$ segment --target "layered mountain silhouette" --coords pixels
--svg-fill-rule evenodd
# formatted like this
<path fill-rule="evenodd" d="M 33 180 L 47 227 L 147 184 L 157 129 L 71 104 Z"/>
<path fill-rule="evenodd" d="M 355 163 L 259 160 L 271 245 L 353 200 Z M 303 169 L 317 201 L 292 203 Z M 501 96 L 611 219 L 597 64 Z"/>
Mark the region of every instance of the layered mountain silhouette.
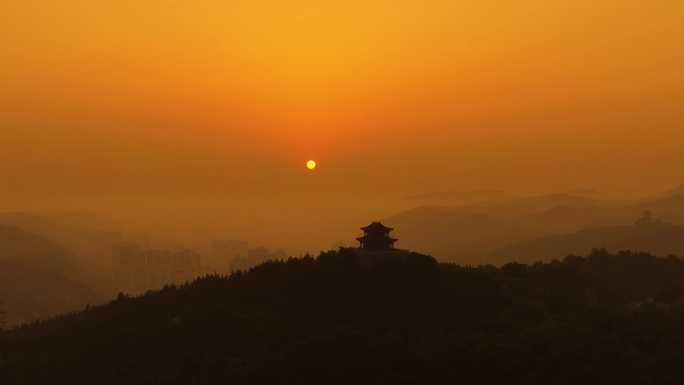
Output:
<path fill-rule="evenodd" d="M 492 190 L 477 190 L 479 191 L 461 192 L 452 191 L 438 192 L 432 192 L 416 195 L 407 196 L 405 199 L 415 201 L 447 201 L 463 203 L 468 203 L 486 201 L 509 199 L 515 197 L 515 194 L 504 191 Z"/>
<path fill-rule="evenodd" d="M 550 261 L 554 259 L 562 259 L 568 255 L 582 255 L 595 248 L 603 248 L 613 252 L 624 250 L 639 251 L 645 251 L 664 256 L 671 255 L 684 256 L 684 226 L 668 224 L 660 222 L 655 222 L 645 225 L 601 227 L 583 230 L 577 232 L 559 235 L 553 235 L 522 242 L 470 258 L 462 256 L 453 258 L 464 262 L 476 265 L 483 264 L 491 264 L 500 265 L 513 261 L 530 264 L 539 261 Z"/>
<path fill-rule="evenodd" d="M 52 271 L 67 275 L 75 274 L 76 270 L 73 258 L 73 253 L 66 247 L 52 240 L 38 234 L 22 230 L 16 226 L 0 225 L 0 260 L 7 261 L 31 267 L 48 271 Z"/>
<path fill-rule="evenodd" d="M 402 212 L 382 221 L 395 228 L 395 236 L 400 239 L 400 247 L 427 253 L 438 258 L 458 262 L 460 256 L 469 256 L 491 252 L 520 242 L 553 235 L 560 235 L 593 228 L 630 225 L 647 210 L 652 211 L 656 218 L 668 223 L 684 224 L 684 194 L 630 203 L 571 196 L 567 194 L 553 194 L 548 196 L 515 199 L 502 202 L 488 202 L 463 206 L 424 206 Z"/>
<path fill-rule="evenodd" d="M 105 267 L 111 253 L 110 235 L 116 235 L 121 226 L 104 216 L 86 212 L 39 211 L 35 212 L 22 212 L 0 213 L 0 299 L 4 301 L 7 308 L 6 325 L 30 322 L 70 311 L 81 310 L 86 304 L 102 303 L 108 296 L 113 297 L 116 292 L 110 281 L 110 276 Z"/>
<path fill-rule="evenodd" d="M 675 188 L 668 190 L 663 194 L 666 196 L 679 195 L 684 194 L 684 185 L 682 185 Z"/>
<path fill-rule="evenodd" d="M 14 226 L 0 225 L 0 299 L 5 302 L 6 325 L 15 325 L 49 317 L 70 311 L 80 310 L 89 303 L 101 303 L 107 298 L 92 289 L 87 283 L 94 280 L 81 270 L 79 260 L 74 257 L 74 253 L 64 246 L 41 235 L 22 230 Z"/>
<path fill-rule="evenodd" d="M 684 194 L 662 194 L 662 197 L 630 202 L 594 198 L 601 195 L 593 191 L 578 190 L 574 192 L 533 197 L 517 197 L 488 201 L 490 191 L 479 195 L 485 201 L 455 206 L 423 206 L 401 212 L 382 221 L 395 229 L 393 235 L 399 238 L 398 247 L 432 255 L 439 260 L 471 265 L 492 264 L 499 266 L 512 261 L 531 263 L 541 260 L 561 259 L 570 254 L 584 254 L 595 248 L 605 248 L 611 251 L 625 250 L 646 251 L 661 255 L 684 255 L 681 239 L 684 222 Z M 48 290 L 45 294 L 75 290 L 71 285 L 83 285 L 95 292 L 112 297 L 119 291 L 111 277 L 112 246 L 120 242 L 127 230 L 124 226 L 105 216 L 89 212 L 71 211 L 0 212 L 0 261 L 8 263 L 0 267 L 27 281 L 53 273 L 60 275 L 60 279 L 54 279 L 56 287 L 34 286 Z M 67 301 L 58 309 L 77 310 L 96 297 L 86 291 L 76 294 L 65 294 L 64 298 L 81 298 L 76 301 Z M 28 315 L 17 322 L 31 322 L 33 315 L 54 314 L 52 308 L 35 308 L 20 313 Z M 656 219 L 648 228 L 635 226 L 634 222 L 648 209 Z M 7 282 L 0 281 L 0 293 L 8 290 Z"/>
<path fill-rule="evenodd" d="M 0 298 L 3 302 L 4 320 L 6 326 L 12 326 L 41 320 L 82 309 L 89 304 L 99 304 L 105 302 L 107 298 L 82 283 L 74 282 L 58 272 L 36 268 L 14 262 L 0 259 Z"/>
<path fill-rule="evenodd" d="M 82 268 L 92 271 L 110 262 L 108 258 L 112 245 L 119 242 L 125 227 L 107 216 L 85 211 L 66 211 L 44 210 L 44 211 L 0 213 L 0 224 L 18 227 L 22 230 L 40 235 L 62 245 L 72 251 L 74 258 L 78 259 Z"/>

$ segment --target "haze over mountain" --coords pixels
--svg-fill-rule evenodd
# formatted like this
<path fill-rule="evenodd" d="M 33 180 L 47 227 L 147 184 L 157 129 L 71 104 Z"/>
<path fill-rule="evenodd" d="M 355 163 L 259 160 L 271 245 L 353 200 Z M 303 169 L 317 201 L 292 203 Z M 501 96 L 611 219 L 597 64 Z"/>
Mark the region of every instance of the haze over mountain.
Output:
<path fill-rule="evenodd" d="M 26 237 L 32 237 L 44 240 L 55 246 L 56 250 L 34 250 L 12 261 L 26 266 L 48 271 L 57 271 L 66 278 L 86 285 L 103 295 L 114 296 L 118 290 L 112 283 L 111 270 L 113 266 L 114 246 L 127 241 L 127 236 L 131 234 L 123 225 L 104 215 L 85 211 L 41 210 L 42 211 L 0 213 L 0 224 L 22 230 Z M 40 261 L 30 262 L 39 257 Z M 8 246 L 13 243 L 9 241 Z"/>
<path fill-rule="evenodd" d="M 12 212 L 0 213 L 0 223 L 15 226 L 29 232 L 38 234 L 62 245 L 69 249 L 73 256 L 95 266 L 111 263 L 107 258 L 111 253 L 111 245 L 122 241 L 125 227 L 107 216 L 85 211 L 43 210 L 28 212 Z"/>
<path fill-rule="evenodd" d="M 4 311 L 2 318 L 6 327 L 11 327 L 21 324 L 42 320 L 71 312 L 83 310 L 86 306 L 104 303 L 109 297 L 99 293 L 82 283 L 76 282 L 55 271 L 32 267 L 22 263 L 0 259 L 0 297 L 3 302 L 2 310 Z"/>
<path fill-rule="evenodd" d="M 650 251 L 662 255 L 683 253 L 677 239 L 676 225 L 684 224 L 684 195 L 672 195 L 660 198 L 641 199 L 632 204 L 619 200 L 599 199 L 565 193 L 558 193 L 531 197 L 525 196 L 493 201 L 487 200 L 458 206 L 420 206 L 383 219 L 384 223 L 395 228 L 393 235 L 399 239 L 397 247 L 430 254 L 441 260 L 472 264 L 493 263 L 499 265 L 515 260 L 530 262 L 560 258 L 570 254 L 584 254 L 595 248 L 606 247 L 613 252 L 625 249 Z M 212 239 L 232 239 L 209 228 L 203 233 L 182 233 L 168 243 L 163 232 L 135 232 L 119 222 L 101 214 L 79 211 L 52 211 L 0 213 L 1 232 L 4 248 L 0 255 L 8 261 L 45 272 L 56 271 L 66 280 L 80 283 L 109 298 L 126 288 L 118 276 L 130 268 L 115 264 L 118 246 L 136 245 L 144 250 L 151 249 L 178 251 L 189 245 L 199 254 L 201 266 L 210 270 L 216 261 L 211 249 Z M 350 213 L 349 218 L 336 221 L 328 226 L 312 229 L 309 236 L 328 239 L 321 244 L 355 245 L 354 237 L 358 236 L 358 226 L 366 224 L 363 213 Z M 661 241 L 648 241 L 633 231 L 633 223 L 647 210 L 654 211 L 655 218 L 674 225 L 663 225 L 650 237 Z M 170 275 L 166 282 L 153 280 L 139 288 L 143 290 L 156 288 L 171 281 Z M 37 309 L 35 313 L 50 313 L 49 309 Z M 176 283 L 182 283 L 185 279 L 176 278 Z M 284 255 L 297 255 L 290 250 Z M 345 234 L 336 233 L 343 227 Z"/>
<path fill-rule="evenodd" d="M 684 185 L 682 185 L 675 188 L 668 190 L 664 193 L 665 196 L 669 196 L 678 195 L 684 194 Z"/>
<path fill-rule="evenodd" d="M 102 303 L 108 297 L 97 291 L 106 288 L 111 289 L 111 282 L 105 282 L 102 277 L 96 279 L 88 272 L 83 270 L 87 265 L 80 259 L 76 258 L 71 250 L 53 240 L 38 234 L 22 230 L 17 227 L 0 224 L 0 300 L 4 302 L 3 306 L 5 326 L 13 326 L 20 323 L 27 323 L 72 311 L 82 310 L 86 304 Z M 14 215 L 11 217 L 26 219 L 31 216 Z M 0 215 L 4 221 L 8 217 Z"/>
<path fill-rule="evenodd" d="M 51 240 L 37 234 L 21 230 L 17 227 L 4 225 L 0 225 L 0 260 L 10 261 L 28 266 L 70 275 L 75 274 L 77 270 L 73 257 L 73 253 L 65 247 Z"/>
<path fill-rule="evenodd" d="M 509 199 L 515 196 L 515 194 L 504 191 L 491 191 L 484 190 L 480 191 L 460 192 L 453 191 L 439 192 L 432 192 L 416 195 L 407 196 L 405 199 L 415 201 L 450 201 L 454 203 L 470 203 L 496 200 Z"/>
<path fill-rule="evenodd" d="M 602 227 L 587 229 L 576 232 L 557 235 L 552 235 L 516 243 L 512 245 L 475 256 L 454 256 L 452 260 L 456 262 L 476 265 L 487 264 L 502 265 L 513 261 L 530 264 L 540 261 L 550 261 L 554 259 L 561 259 L 569 255 L 583 255 L 596 248 L 604 248 L 611 252 L 627 250 L 638 252 L 650 252 L 656 255 L 668 256 L 666 255 L 684 256 L 684 226 L 668 224 L 660 221 L 626 226 Z"/>
<path fill-rule="evenodd" d="M 630 225 L 641 216 L 643 211 L 652 210 L 657 218 L 669 223 L 684 224 L 684 195 L 676 195 L 628 204 L 618 201 L 604 201 L 581 197 L 575 197 L 565 194 L 553 194 L 545 196 L 517 198 L 509 201 L 461 206 L 425 206 L 406 211 L 384 219 L 386 224 L 397 229 L 395 235 L 401 240 L 400 247 L 424 252 L 439 258 L 448 258 L 453 261 L 457 261 L 456 255 L 464 255 L 481 254 L 522 241 L 550 235 L 558 235 L 598 227 L 625 225 Z"/>

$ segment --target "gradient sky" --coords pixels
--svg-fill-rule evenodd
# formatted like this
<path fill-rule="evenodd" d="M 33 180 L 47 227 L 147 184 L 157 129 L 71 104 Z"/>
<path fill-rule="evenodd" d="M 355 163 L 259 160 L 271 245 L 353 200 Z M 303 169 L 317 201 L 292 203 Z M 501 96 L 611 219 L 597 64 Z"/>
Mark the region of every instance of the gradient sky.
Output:
<path fill-rule="evenodd" d="M 169 212 L 168 204 L 188 206 L 187 212 L 207 211 L 213 202 L 228 200 L 261 206 L 242 212 L 264 219 L 286 204 L 288 216 L 304 211 L 334 216 L 336 212 L 322 207 L 359 207 L 372 215 L 388 214 L 377 203 L 413 193 L 441 190 L 501 189 L 532 194 L 589 187 L 617 193 L 649 193 L 684 184 L 684 3 L 680 0 L 602 0 L 436 1 L 376 0 L 165 1 L 1 0 L 0 5 L 0 175 L 5 209 L 97 202 L 112 211 L 157 207 L 154 215 Z M 303 167 L 307 159 L 315 159 L 320 166 L 312 173 Z M 302 200 L 322 203 L 303 210 Z"/>

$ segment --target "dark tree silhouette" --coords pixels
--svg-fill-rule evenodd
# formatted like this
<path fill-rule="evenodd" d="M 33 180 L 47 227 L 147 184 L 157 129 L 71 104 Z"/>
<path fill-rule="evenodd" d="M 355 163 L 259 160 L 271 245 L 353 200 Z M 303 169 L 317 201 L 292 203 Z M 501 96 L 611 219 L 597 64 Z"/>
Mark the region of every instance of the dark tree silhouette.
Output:
<path fill-rule="evenodd" d="M 266 262 L 246 272 L 237 272 L 229 277 L 207 276 L 186 285 L 153 291 L 141 296 L 121 296 L 108 304 L 0 333 L 4 366 L 0 373 L 0 384 L 28 385 L 59 384 L 259 384 L 270 383 L 327 384 L 441 384 L 445 383 L 526 385 L 533 384 L 680 384 L 684 373 L 684 261 L 674 257 L 659 258 L 647 253 L 625 252 L 611 253 L 604 249 L 594 249 L 588 257 L 573 256 L 547 263 L 470 267 L 437 263 L 433 258 L 413 253 L 406 261 L 385 261 L 365 266 L 344 250 L 324 252 L 316 259 L 309 257 Z"/>

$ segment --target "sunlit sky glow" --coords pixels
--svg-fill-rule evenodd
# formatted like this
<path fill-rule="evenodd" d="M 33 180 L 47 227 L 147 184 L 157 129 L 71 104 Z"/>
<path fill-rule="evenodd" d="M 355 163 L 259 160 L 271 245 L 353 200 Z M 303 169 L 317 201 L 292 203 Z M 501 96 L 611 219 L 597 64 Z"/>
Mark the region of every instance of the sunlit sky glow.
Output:
<path fill-rule="evenodd" d="M 684 44 L 684 2 L 676 0 L 470 1 L 332 0 L 208 1 L 157 0 L 147 1 L 5 0 L 0 3 L 0 171 L 5 196 L 39 203 L 57 197 L 169 195 L 189 196 L 213 194 L 221 197 L 298 196 L 316 186 L 319 196 L 399 196 L 421 191 L 496 188 L 536 193 L 586 187 L 615 191 L 649 192 L 681 184 L 684 173 Z M 301 158 L 309 156 L 324 164 L 313 181 L 301 165 Z"/>

